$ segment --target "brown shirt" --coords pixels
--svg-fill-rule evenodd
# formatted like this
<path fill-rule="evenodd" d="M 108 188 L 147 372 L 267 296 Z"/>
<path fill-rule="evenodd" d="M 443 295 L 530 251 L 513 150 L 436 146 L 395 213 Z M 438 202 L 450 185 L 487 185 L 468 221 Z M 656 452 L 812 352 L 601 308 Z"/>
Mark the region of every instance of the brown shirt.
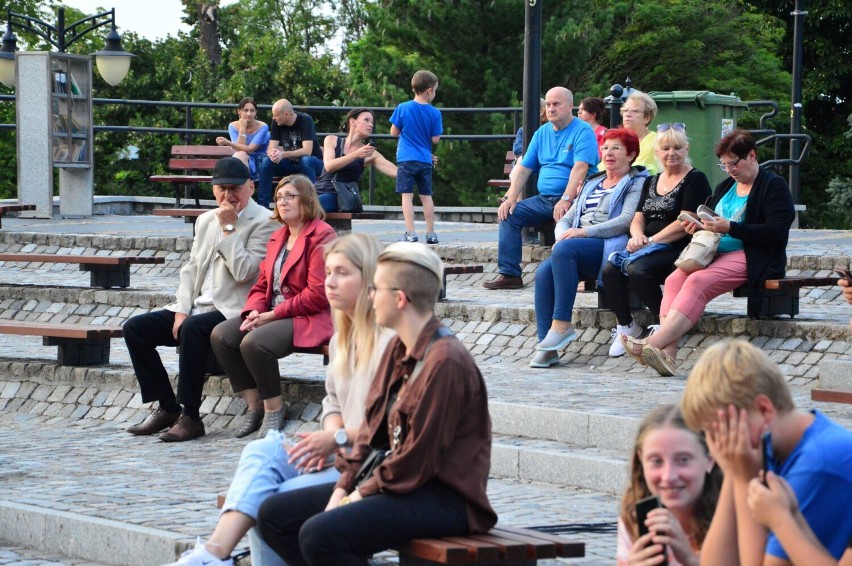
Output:
<path fill-rule="evenodd" d="M 367 398 L 367 413 L 350 454 L 337 460 L 341 475 L 336 485 L 350 492 L 355 488 L 355 477 L 363 461 L 372 450 L 371 442 L 377 447 L 382 446 L 386 432 L 392 440 L 394 427 L 401 426 L 404 432 L 402 441 L 376 470 L 358 489 L 362 497 L 368 497 L 381 491 L 398 494 L 408 493 L 434 480 L 444 483 L 466 500 L 468 525 L 471 532 L 486 532 L 496 523 L 497 517 L 487 498 L 486 489 L 490 465 L 491 441 L 491 424 L 484 381 L 470 353 L 454 336 L 440 338 L 429 346 L 433 336 L 442 323 L 434 316 L 419 336 L 410 356 L 406 356 L 406 347 L 398 337 L 393 338 L 385 352 Z M 425 356 L 422 368 L 413 382 L 404 386 L 390 412 L 387 432 L 382 430 L 390 386 L 412 374 L 416 363 Z"/>

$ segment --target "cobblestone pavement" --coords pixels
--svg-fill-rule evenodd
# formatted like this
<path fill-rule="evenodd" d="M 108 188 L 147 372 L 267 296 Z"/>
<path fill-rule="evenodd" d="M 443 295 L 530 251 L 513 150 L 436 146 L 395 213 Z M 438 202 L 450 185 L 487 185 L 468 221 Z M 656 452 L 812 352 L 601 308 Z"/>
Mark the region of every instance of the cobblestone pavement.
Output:
<path fill-rule="evenodd" d="M 151 437 L 135 437 L 124 432 L 119 423 L 97 419 L 56 418 L 5 411 L 0 417 L 0 489 L 5 499 L 28 505 L 160 529 L 186 536 L 186 542 L 193 542 L 195 536 L 210 534 L 216 521 L 215 496 L 228 486 L 239 453 L 246 442 L 221 431 L 214 431 L 192 443 L 164 444 Z M 613 523 L 617 500 L 609 495 L 557 486 L 493 479 L 489 484 L 489 495 L 501 521 L 513 525 L 526 526 L 577 523 Z M 587 544 L 587 559 L 570 561 L 576 564 L 601 564 L 609 561 L 614 554 L 615 534 L 609 533 L 598 537 L 582 535 Z"/>
<path fill-rule="evenodd" d="M 60 555 L 52 554 L 18 546 L 6 546 L 0 541 L 0 565 L 31 566 L 106 566 L 100 563 L 97 563 L 65 557 Z"/>

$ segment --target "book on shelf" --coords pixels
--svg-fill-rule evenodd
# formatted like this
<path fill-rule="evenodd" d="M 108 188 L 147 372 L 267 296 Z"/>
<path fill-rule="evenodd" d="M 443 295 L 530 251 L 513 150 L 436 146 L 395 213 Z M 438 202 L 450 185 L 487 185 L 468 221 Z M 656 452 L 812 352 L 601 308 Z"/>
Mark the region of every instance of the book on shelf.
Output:
<path fill-rule="evenodd" d="M 74 95 L 82 95 L 82 91 L 81 91 L 73 73 L 69 72 L 70 83 L 71 93 Z"/>
<path fill-rule="evenodd" d="M 54 145 L 53 157 L 54 161 L 68 161 L 69 151 L 68 144 L 65 142 L 60 141 Z"/>
<path fill-rule="evenodd" d="M 67 76 L 65 72 L 61 71 L 54 71 L 54 92 L 60 94 L 67 94 Z"/>

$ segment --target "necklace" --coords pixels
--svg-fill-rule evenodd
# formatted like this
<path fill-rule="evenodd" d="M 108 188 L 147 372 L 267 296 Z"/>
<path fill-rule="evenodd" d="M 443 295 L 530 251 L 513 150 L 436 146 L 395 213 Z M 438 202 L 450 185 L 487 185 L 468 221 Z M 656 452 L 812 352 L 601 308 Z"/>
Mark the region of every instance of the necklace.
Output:
<path fill-rule="evenodd" d="M 658 185 L 658 187 L 662 190 L 657 192 L 662 196 L 665 196 L 677 188 L 680 183 L 689 171 L 689 168 L 685 172 L 672 175 L 665 171 L 660 174 Z M 666 183 L 663 182 L 663 175 L 666 175 Z"/>

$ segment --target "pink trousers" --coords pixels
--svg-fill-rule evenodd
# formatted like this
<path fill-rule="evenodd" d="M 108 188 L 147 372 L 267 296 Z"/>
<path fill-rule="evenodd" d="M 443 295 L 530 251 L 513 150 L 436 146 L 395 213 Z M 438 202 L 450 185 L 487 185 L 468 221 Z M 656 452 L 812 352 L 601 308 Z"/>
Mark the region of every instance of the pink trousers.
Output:
<path fill-rule="evenodd" d="M 690 274 L 678 269 L 668 276 L 665 282 L 661 308 L 661 318 L 667 316 L 671 308 L 689 317 L 693 324 L 697 323 L 710 300 L 722 294 L 741 286 L 747 282 L 746 260 L 743 250 L 719 254 L 708 267 Z"/>

